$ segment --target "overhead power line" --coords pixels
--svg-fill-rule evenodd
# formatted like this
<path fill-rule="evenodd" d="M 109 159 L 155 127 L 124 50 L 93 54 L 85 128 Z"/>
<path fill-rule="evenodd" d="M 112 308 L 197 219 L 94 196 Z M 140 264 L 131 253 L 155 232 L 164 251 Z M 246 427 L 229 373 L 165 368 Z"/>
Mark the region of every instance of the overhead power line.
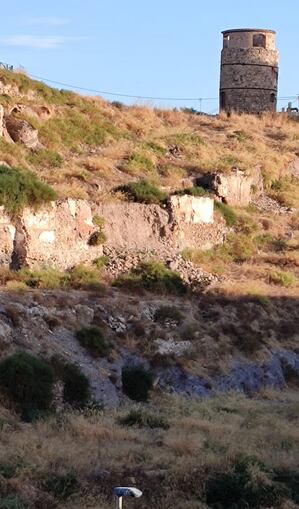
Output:
<path fill-rule="evenodd" d="M 60 86 L 92 93 L 112 96 L 117 97 L 122 97 L 134 99 L 153 100 L 178 101 L 200 101 L 198 102 L 207 101 L 213 101 L 218 100 L 218 97 L 165 97 L 147 96 L 137 95 L 115 92 L 106 91 L 89 88 L 62 82 L 29 74 L 31 78 L 42 81 L 55 84 Z M 294 95 L 290 96 L 278 97 L 278 100 L 282 101 L 287 100 L 294 100 L 298 99 L 298 95 Z"/>
<path fill-rule="evenodd" d="M 40 77 L 30 74 L 28 74 L 31 78 L 51 83 L 62 86 L 87 92 L 118 97 L 123 97 L 135 99 L 156 100 L 182 101 L 189 101 L 218 100 L 218 97 L 209 98 L 197 97 L 189 98 L 183 97 L 160 97 L 148 96 L 134 95 L 122 93 L 117 93 L 87 88 L 62 82 Z"/>

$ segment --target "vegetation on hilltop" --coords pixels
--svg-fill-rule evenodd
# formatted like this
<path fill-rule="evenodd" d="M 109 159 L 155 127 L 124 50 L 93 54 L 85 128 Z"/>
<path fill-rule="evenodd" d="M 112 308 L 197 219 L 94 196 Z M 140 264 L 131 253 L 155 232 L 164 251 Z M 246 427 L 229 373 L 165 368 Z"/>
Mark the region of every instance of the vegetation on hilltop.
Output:
<path fill-rule="evenodd" d="M 228 171 L 236 167 L 246 171 L 257 165 L 261 166 L 266 186 L 271 194 L 287 205 L 298 205 L 298 184 L 285 173 L 286 165 L 296 156 L 299 137 L 299 122 L 282 115 L 264 114 L 259 117 L 251 115 L 238 115 L 211 117 L 193 114 L 187 111 L 159 110 L 141 106 L 121 107 L 98 98 L 80 96 L 72 92 L 55 90 L 18 72 L 13 73 L 1 70 L 0 80 L 5 83 L 18 86 L 21 94 L 25 94 L 22 100 L 27 109 L 17 115 L 31 122 L 38 130 L 44 149 L 33 154 L 20 144 L 10 145 L 2 139 L 0 145 L 0 157 L 9 164 L 34 171 L 55 187 L 60 196 L 84 197 L 89 196 L 93 199 L 100 199 L 95 182 L 101 183 L 106 191 L 131 179 L 149 179 L 157 184 L 170 187 L 174 190 L 181 187 L 183 179 L 207 171 Z M 38 105 L 49 107 L 50 115 L 44 118 L 34 114 Z M 5 97 L 5 103 L 14 104 L 14 97 Z"/>

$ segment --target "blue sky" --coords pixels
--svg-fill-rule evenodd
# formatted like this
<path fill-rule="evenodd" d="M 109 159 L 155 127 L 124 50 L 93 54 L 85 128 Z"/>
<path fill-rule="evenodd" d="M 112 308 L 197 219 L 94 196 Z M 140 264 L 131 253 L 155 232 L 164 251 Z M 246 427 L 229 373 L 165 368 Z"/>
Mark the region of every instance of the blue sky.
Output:
<path fill-rule="evenodd" d="M 298 27 L 299 3 L 295 0 L 251 0 L 247 2 L 240 0 L 113 0 L 15 0 L 1 5 L 0 61 L 24 66 L 29 74 L 87 88 L 138 95 L 169 97 L 214 98 L 218 97 L 220 52 L 222 43 L 221 31 L 228 28 L 249 27 L 271 28 L 277 31 L 277 45 L 280 52 L 280 74 L 279 97 L 299 95 L 299 67 L 297 61 L 297 50 L 299 46 L 299 32 Z M 144 101 L 159 106 L 191 106 L 199 109 L 199 101 L 183 102 L 181 101 Z M 217 109 L 217 100 L 202 102 L 204 111 L 213 112 Z M 109 98 L 129 103 L 135 102 L 115 97 Z"/>

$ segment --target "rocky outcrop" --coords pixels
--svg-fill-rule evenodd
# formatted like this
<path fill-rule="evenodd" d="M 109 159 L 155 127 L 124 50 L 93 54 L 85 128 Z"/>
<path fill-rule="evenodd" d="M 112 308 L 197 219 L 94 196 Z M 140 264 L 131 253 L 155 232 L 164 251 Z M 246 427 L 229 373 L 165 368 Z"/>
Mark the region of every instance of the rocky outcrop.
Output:
<path fill-rule="evenodd" d="M 204 223 L 209 224 L 213 223 L 214 215 L 214 200 L 208 197 L 195 197 L 188 195 L 178 196 L 180 195 L 175 195 L 170 197 L 169 203 L 169 207 L 173 218 L 179 223 L 192 224 L 197 224 Z"/>
<path fill-rule="evenodd" d="M 217 172 L 213 173 L 209 173 L 197 178 L 196 184 L 210 190 L 222 201 L 230 205 L 243 207 L 248 205 L 254 196 L 256 197 L 261 195 L 263 191 L 263 181 L 260 169 L 258 168 L 253 168 L 248 174 L 243 171 L 236 169 L 226 174 Z"/>
<path fill-rule="evenodd" d="M 41 145 L 38 139 L 38 130 L 34 129 L 27 121 L 19 119 L 13 115 L 5 116 L 5 126 L 8 133 L 11 139 L 15 142 L 19 142 L 23 144 L 28 148 L 33 149 L 40 148 Z"/>
<path fill-rule="evenodd" d="M 51 115 L 52 113 L 49 107 L 45 106 L 37 105 L 33 106 L 32 104 L 31 106 L 24 104 L 18 103 L 9 111 L 9 115 L 18 114 L 24 114 L 29 116 L 38 118 L 43 120 L 47 120 Z"/>
<path fill-rule="evenodd" d="M 206 295 L 200 299 L 175 299 L 171 297 L 131 295 L 112 289 L 105 294 L 99 292 L 41 291 L 26 292 L 15 298 L 8 292 L 0 293 L 0 357 L 21 349 L 48 358 L 55 356 L 78 365 L 90 380 L 93 399 L 109 406 L 116 406 L 123 400 L 122 389 L 122 367 L 129 365 L 142 365 L 153 370 L 155 377 L 155 386 L 173 393 L 197 397 L 206 397 L 222 392 L 236 391 L 251 395 L 266 387 L 281 389 L 288 385 L 295 388 L 299 387 L 299 354 L 297 350 L 298 338 L 298 306 L 296 300 L 273 299 L 266 309 L 258 304 L 220 299 L 207 302 Z M 100 326 L 114 351 L 108 358 L 94 358 L 81 346 L 76 337 L 76 331 L 93 325 Z M 230 328 L 232 320 L 237 322 L 236 332 L 246 330 L 253 314 L 257 333 L 270 329 L 270 334 L 263 337 L 254 356 L 245 353 L 241 342 L 237 344 L 230 336 L 221 337 L 221 330 L 225 325 Z M 181 324 L 171 318 L 160 323 L 156 319 L 156 312 L 161 306 L 179 309 L 183 320 Z M 240 305 L 244 311 L 239 315 Z"/>

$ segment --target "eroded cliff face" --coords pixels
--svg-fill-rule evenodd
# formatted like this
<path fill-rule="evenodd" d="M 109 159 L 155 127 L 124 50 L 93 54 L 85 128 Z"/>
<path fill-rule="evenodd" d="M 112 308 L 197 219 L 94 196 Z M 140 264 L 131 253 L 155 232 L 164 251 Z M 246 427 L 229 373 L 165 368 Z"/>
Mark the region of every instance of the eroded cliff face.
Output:
<path fill-rule="evenodd" d="M 95 228 L 92 222 L 92 215 L 90 205 L 86 202 L 79 200 L 69 200 L 61 202 L 53 202 L 47 207 L 38 211 L 26 209 L 17 219 L 13 220 L 4 212 L 3 207 L 0 211 L 0 235 L 1 243 L 0 256 L 1 264 L 16 269 L 26 266 L 52 266 L 62 269 L 66 269 L 84 261 L 89 261 L 102 254 L 102 246 L 89 246 L 88 241 Z"/>
<path fill-rule="evenodd" d="M 222 242 L 225 231 L 224 221 L 214 219 L 212 198 L 198 198 L 181 196 L 172 199 L 168 207 L 162 208 L 158 205 L 118 202 L 104 203 L 95 207 L 86 201 L 69 199 L 64 201 L 53 202 L 48 206 L 37 211 L 27 209 L 15 220 L 11 219 L 1 207 L 0 212 L 0 262 L 2 266 L 9 266 L 15 270 L 25 266 L 50 266 L 64 270 L 80 263 L 88 263 L 103 254 L 103 245 L 91 245 L 90 238 L 99 229 L 92 221 L 96 215 L 102 217 L 106 238 L 105 245 L 117 251 L 148 252 L 164 257 L 178 252 L 187 247 L 207 248 Z"/>

